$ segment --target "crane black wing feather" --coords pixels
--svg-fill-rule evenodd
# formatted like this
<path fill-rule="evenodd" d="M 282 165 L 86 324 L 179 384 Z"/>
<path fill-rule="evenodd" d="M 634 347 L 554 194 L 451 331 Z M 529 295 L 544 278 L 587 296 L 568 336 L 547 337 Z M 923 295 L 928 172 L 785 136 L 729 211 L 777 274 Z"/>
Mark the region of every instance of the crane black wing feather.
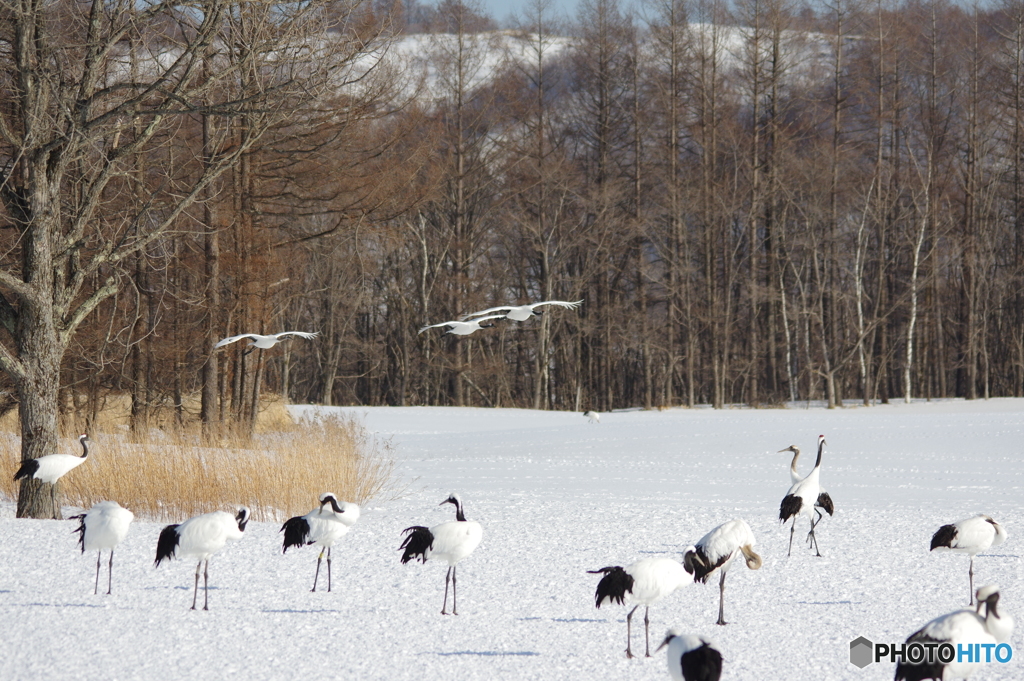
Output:
<path fill-rule="evenodd" d="M 834 505 L 831 498 L 827 492 L 821 492 L 818 497 L 816 504 L 819 507 L 823 509 L 831 516 L 834 514 Z"/>
<path fill-rule="evenodd" d="M 415 526 L 404 529 L 402 533 L 408 533 L 399 548 L 405 550 L 400 563 L 405 564 L 411 560 L 419 559 L 423 564 L 427 561 L 426 552 L 431 549 L 434 538 L 428 527 L 421 526 Z"/>
<path fill-rule="evenodd" d="M 684 653 L 681 657 L 681 670 L 686 681 L 719 681 L 722 669 L 722 657 L 720 652 L 705 642 L 699 647 Z"/>
<path fill-rule="evenodd" d="M 14 476 L 14 481 L 24 478 L 30 478 L 35 475 L 39 468 L 39 463 L 37 459 L 30 459 L 23 462 Z"/>
<path fill-rule="evenodd" d="M 81 514 L 75 515 L 68 518 L 71 520 L 80 520 L 80 525 L 71 532 L 74 533 L 79 533 L 78 544 L 81 548 L 81 551 L 84 555 L 84 537 L 86 529 L 85 524 L 85 520 L 86 514 Z"/>
<path fill-rule="evenodd" d="M 719 559 L 713 565 L 705 551 L 703 546 L 697 546 L 692 550 L 688 550 L 684 555 L 684 567 L 688 573 L 693 574 L 694 582 L 706 583 L 708 578 L 714 571 L 732 557 L 733 553 L 728 553 L 719 557 Z"/>
<path fill-rule="evenodd" d="M 310 529 L 308 521 L 301 516 L 291 518 L 285 522 L 281 529 L 284 534 L 283 553 L 286 553 L 287 549 L 291 547 L 306 545 L 314 542 L 308 540 Z"/>
<path fill-rule="evenodd" d="M 957 536 L 958 531 L 956 526 L 952 524 L 942 525 L 936 532 L 931 539 L 930 550 L 941 547 L 951 548 L 953 543 Z"/>
<path fill-rule="evenodd" d="M 179 535 L 177 532 L 178 524 L 173 524 L 165 527 L 161 532 L 159 536 L 155 563 L 154 566 L 159 566 L 162 561 L 172 559 L 179 544 Z"/>
<path fill-rule="evenodd" d="M 923 681 L 927 679 L 934 679 L 941 680 L 943 677 L 945 664 L 937 661 L 931 663 L 911 664 L 902 661 L 896 666 L 894 681 Z M 936 639 L 923 633 L 924 628 L 910 635 L 905 642 L 909 643 L 913 642 L 924 643 L 947 643 L 949 642 Z"/>
<path fill-rule="evenodd" d="M 635 578 L 619 566 L 606 567 L 587 573 L 594 574 L 604 573 L 604 577 L 598 583 L 595 596 L 595 604 L 598 609 L 606 599 L 623 606 L 626 592 L 632 593 Z"/>
<path fill-rule="evenodd" d="M 788 495 L 781 501 L 780 512 L 780 521 L 784 522 L 797 515 L 800 511 L 802 507 L 802 498 L 795 495 Z"/>

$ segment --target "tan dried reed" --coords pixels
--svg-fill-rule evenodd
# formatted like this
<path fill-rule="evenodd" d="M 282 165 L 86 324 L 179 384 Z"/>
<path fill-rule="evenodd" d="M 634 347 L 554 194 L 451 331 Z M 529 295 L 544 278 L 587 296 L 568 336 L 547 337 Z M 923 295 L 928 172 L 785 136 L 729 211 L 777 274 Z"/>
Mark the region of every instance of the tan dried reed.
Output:
<path fill-rule="evenodd" d="M 313 508 L 320 493 L 331 490 L 340 498 L 361 504 L 370 499 L 396 495 L 391 443 L 370 437 L 360 423 L 353 420 L 330 420 L 322 423 L 292 426 L 281 431 L 247 436 L 228 436 L 213 446 L 202 444 L 197 436 L 179 431 L 152 431 L 154 440 L 133 443 L 124 435 L 113 433 L 92 433 L 89 460 L 66 475 L 57 485 L 64 504 L 85 508 L 101 500 L 114 500 L 133 511 L 138 517 L 158 521 L 173 521 L 214 510 L 228 510 L 243 504 L 250 507 L 254 520 L 277 521 Z M 18 484 L 11 480 L 20 460 L 20 440 L 9 436 L 3 443 L 5 452 L 0 463 L 0 492 L 9 499 L 16 498 Z M 80 447 L 76 440 L 68 439 L 60 453 L 80 454 Z"/>

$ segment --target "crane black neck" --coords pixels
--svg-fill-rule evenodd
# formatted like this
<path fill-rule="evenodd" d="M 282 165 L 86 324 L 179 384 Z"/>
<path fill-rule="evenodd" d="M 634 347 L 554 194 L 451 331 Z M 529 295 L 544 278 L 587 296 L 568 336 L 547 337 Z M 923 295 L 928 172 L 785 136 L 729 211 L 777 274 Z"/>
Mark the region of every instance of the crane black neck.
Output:
<path fill-rule="evenodd" d="M 87 458 L 89 453 L 88 446 L 88 437 L 81 437 L 80 442 L 83 448 L 83 453 L 81 458 Z"/>
<path fill-rule="evenodd" d="M 815 466 L 815 468 L 819 468 L 821 464 L 824 445 L 825 443 L 823 439 L 819 441 L 818 447 L 818 451 Z"/>

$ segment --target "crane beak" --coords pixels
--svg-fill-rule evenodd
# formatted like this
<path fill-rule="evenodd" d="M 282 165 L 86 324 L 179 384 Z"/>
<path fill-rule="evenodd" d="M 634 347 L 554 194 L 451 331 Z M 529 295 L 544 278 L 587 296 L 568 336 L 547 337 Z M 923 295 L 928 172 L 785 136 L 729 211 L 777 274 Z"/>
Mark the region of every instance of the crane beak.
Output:
<path fill-rule="evenodd" d="M 660 645 L 657 647 L 655 652 L 659 652 L 663 648 L 669 644 L 674 636 L 673 634 L 668 634 Z"/>

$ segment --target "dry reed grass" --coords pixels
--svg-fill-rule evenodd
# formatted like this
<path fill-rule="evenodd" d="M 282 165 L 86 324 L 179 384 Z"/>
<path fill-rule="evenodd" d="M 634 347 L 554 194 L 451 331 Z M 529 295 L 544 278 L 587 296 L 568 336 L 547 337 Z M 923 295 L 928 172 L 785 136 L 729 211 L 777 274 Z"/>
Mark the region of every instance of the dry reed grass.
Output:
<path fill-rule="evenodd" d="M 255 520 L 278 521 L 313 508 L 320 493 L 331 490 L 341 498 L 361 504 L 370 499 L 397 495 L 391 443 L 372 438 L 356 420 L 331 420 L 316 424 L 286 424 L 276 415 L 278 430 L 249 435 L 226 435 L 213 445 L 202 443 L 194 432 L 152 430 L 144 442 L 131 441 L 124 429 L 91 433 L 90 459 L 57 483 L 64 504 L 87 508 L 100 500 L 115 500 L 142 518 L 160 521 L 175 521 L 213 510 L 228 510 L 241 503 L 250 507 Z M 11 480 L 20 460 L 20 439 L 13 434 L 0 440 L 4 453 L 0 462 L 0 494 L 10 499 L 16 498 L 18 485 Z M 77 441 L 69 436 L 58 453 L 81 453 Z"/>

